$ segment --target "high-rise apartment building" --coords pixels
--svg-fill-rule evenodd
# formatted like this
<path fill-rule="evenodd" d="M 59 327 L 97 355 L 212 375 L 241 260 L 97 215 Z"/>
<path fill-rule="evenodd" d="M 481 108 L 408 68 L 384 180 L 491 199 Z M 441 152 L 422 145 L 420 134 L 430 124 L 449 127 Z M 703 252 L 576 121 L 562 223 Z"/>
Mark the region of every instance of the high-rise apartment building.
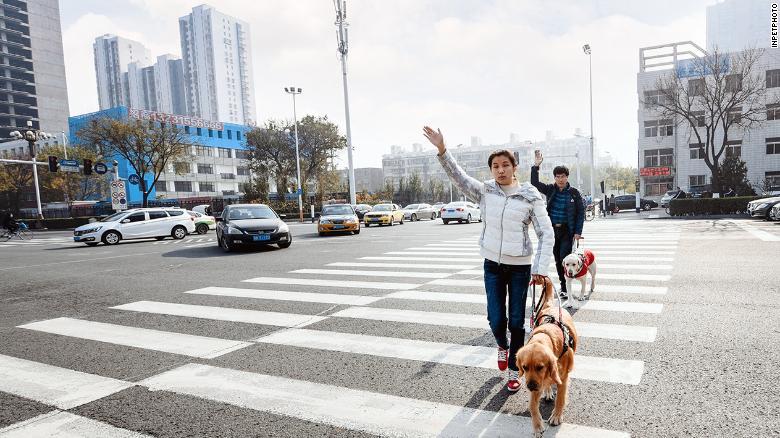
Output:
<path fill-rule="evenodd" d="M 179 19 L 180 32 L 188 114 L 206 119 L 221 120 L 232 123 L 251 124 L 255 119 L 255 103 L 252 76 L 251 46 L 249 25 L 245 22 L 221 13 L 206 4 L 194 7 L 191 13 Z"/>
<path fill-rule="evenodd" d="M 3 79 L 0 83 L 0 138 L 8 138 L 10 132 L 26 126 L 28 121 L 32 121 L 33 126 L 51 132 L 67 131 L 68 104 L 58 0 L 0 0 L 0 75 Z"/>
<path fill-rule="evenodd" d="M 137 69 L 148 66 L 152 63 L 151 52 L 141 43 L 114 35 L 106 34 L 95 39 L 93 47 L 100 110 L 116 107 L 122 105 L 132 106 L 130 85 L 127 81 L 136 81 L 136 78 L 130 79 L 127 74 L 129 64 L 135 63 Z M 134 91 L 137 99 L 137 87 Z"/>
<path fill-rule="evenodd" d="M 182 60 L 170 54 L 157 56 L 157 61 L 154 67 L 154 87 L 156 94 L 156 111 L 174 114 L 187 114 L 186 109 L 184 76 Z"/>

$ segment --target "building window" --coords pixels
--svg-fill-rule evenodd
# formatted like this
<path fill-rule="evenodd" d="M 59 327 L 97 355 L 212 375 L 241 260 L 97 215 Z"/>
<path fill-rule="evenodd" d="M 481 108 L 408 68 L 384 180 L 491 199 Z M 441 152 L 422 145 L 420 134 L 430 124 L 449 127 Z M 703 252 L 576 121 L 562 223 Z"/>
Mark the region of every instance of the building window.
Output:
<path fill-rule="evenodd" d="M 214 192 L 214 183 L 208 182 L 200 182 L 199 185 L 200 190 L 198 191 L 205 192 Z"/>
<path fill-rule="evenodd" d="M 235 154 L 237 159 L 243 159 L 247 160 L 250 159 L 250 155 L 249 151 L 245 150 L 235 149 Z"/>
<path fill-rule="evenodd" d="M 212 174 L 214 173 L 213 169 L 213 165 L 209 164 L 199 164 L 197 165 L 198 169 L 198 173 L 201 174 Z"/>
<path fill-rule="evenodd" d="M 178 192 L 192 192 L 192 182 L 190 181 L 174 181 L 175 191 Z"/>
<path fill-rule="evenodd" d="M 775 70 L 770 70 L 766 71 L 766 87 L 769 88 L 780 87 L 780 68 Z"/>
<path fill-rule="evenodd" d="M 725 90 L 728 92 L 736 92 L 742 89 L 742 74 L 733 74 L 731 75 L 727 75 L 725 79 Z"/>
<path fill-rule="evenodd" d="M 155 184 L 155 190 L 158 192 L 167 192 L 167 182 L 162 180 L 158 180 Z"/>
<path fill-rule="evenodd" d="M 221 139 L 223 136 L 222 132 L 223 131 L 219 130 L 217 132 L 217 137 Z"/>
<path fill-rule="evenodd" d="M 739 107 L 738 108 L 734 108 L 727 113 L 727 123 L 731 124 L 732 123 L 737 123 L 737 124 L 741 122 L 741 113 L 742 109 L 743 108 Z"/>
<path fill-rule="evenodd" d="M 645 137 L 656 137 L 657 135 L 658 127 L 657 129 L 658 123 L 658 121 L 645 121 L 644 123 L 645 133 Z"/>
<path fill-rule="evenodd" d="M 234 190 L 223 190 L 222 193 L 224 195 L 231 196 L 236 194 L 236 191 Z"/>
<path fill-rule="evenodd" d="M 689 146 L 690 150 L 690 159 L 704 159 L 705 157 L 704 144 L 698 143 L 694 144 L 690 144 Z"/>
<path fill-rule="evenodd" d="M 696 122 L 696 127 L 705 127 L 705 115 L 704 111 L 696 111 L 691 113 L 695 118 Z"/>
<path fill-rule="evenodd" d="M 185 124 L 184 129 L 185 134 L 190 134 L 190 126 L 186 125 Z"/>
<path fill-rule="evenodd" d="M 672 136 L 674 132 L 673 126 L 671 120 L 659 120 L 658 125 L 658 132 L 660 136 Z"/>
<path fill-rule="evenodd" d="M 205 146 L 197 145 L 195 151 L 196 149 L 196 155 L 199 156 L 205 157 L 209 157 L 213 156 L 213 148 Z"/>
<path fill-rule="evenodd" d="M 768 121 L 771 120 L 780 120 L 780 104 L 770 104 L 766 106 L 766 118 Z"/>
<path fill-rule="evenodd" d="M 241 131 L 236 131 L 236 138 L 237 140 L 241 140 Z"/>
<path fill-rule="evenodd" d="M 698 78 L 700 79 L 690 79 L 688 82 L 688 92 L 689 96 L 700 96 L 704 94 L 705 87 L 705 83 L 704 79 Z"/>
<path fill-rule="evenodd" d="M 697 186 L 701 186 L 706 184 L 706 175 L 690 175 L 689 178 L 689 187 Z"/>
<path fill-rule="evenodd" d="M 191 172 L 190 163 L 177 162 L 173 164 L 174 168 L 174 172 L 179 175 L 186 174 L 187 174 Z"/>
<path fill-rule="evenodd" d="M 661 103 L 667 103 L 669 99 L 665 94 L 663 90 L 647 90 L 649 91 L 644 91 L 645 107 L 649 107 Z"/>
<path fill-rule="evenodd" d="M 217 148 L 217 152 L 219 157 L 222 158 L 231 158 L 231 150 L 228 148 Z"/>
<path fill-rule="evenodd" d="M 198 136 L 202 136 L 202 128 L 198 127 L 197 129 L 196 127 L 196 135 Z"/>
<path fill-rule="evenodd" d="M 765 172 L 765 178 L 768 184 L 770 191 L 776 191 L 780 190 L 780 171 L 773 171 L 769 172 Z"/>
<path fill-rule="evenodd" d="M 670 148 L 663 149 L 645 150 L 645 154 L 644 167 L 671 167 L 673 164 L 673 153 L 674 149 Z"/>
<path fill-rule="evenodd" d="M 231 180 L 235 179 L 235 174 L 231 173 L 220 173 L 221 180 L 222 179 L 227 179 Z"/>
<path fill-rule="evenodd" d="M 232 132 L 231 130 L 227 130 L 227 137 L 229 140 L 232 139 Z"/>
<path fill-rule="evenodd" d="M 734 156 L 735 157 L 741 157 L 741 147 L 742 143 L 741 139 L 736 141 L 730 141 L 726 143 L 725 153 L 726 157 Z"/>
<path fill-rule="evenodd" d="M 212 129 L 208 129 L 208 136 L 209 138 L 213 138 L 213 131 Z"/>
<path fill-rule="evenodd" d="M 673 185 L 673 177 L 644 177 L 645 196 L 659 196 L 664 195 L 666 191 L 671 189 Z"/>
<path fill-rule="evenodd" d="M 778 138 L 766 138 L 766 154 L 780 154 L 780 137 L 776 137 Z"/>
<path fill-rule="evenodd" d="M 243 166 L 239 166 L 235 169 L 237 170 L 237 175 L 245 176 L 249 176 L 250 175 L 250 171 L 248 167 Z"/>

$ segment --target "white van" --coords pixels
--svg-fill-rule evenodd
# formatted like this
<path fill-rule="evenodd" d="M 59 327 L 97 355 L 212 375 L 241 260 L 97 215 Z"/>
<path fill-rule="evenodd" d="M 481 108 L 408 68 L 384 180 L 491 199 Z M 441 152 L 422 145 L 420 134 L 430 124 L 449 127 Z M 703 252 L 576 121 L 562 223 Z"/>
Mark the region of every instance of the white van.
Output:
<path fill-rule="evenodd" d="M 185 210 L 176 208 L 137 208 L 116 213 L 96 222 L 81 226 L 74 230 L 74 241 L 84 243 L 92 247 L 102 241 L 105 245 L 113 245 L 124 239 L 154 238 L 161 240 L 169 236 L 175 239 L 182 239 L 196 230 L 194 218 L 188 214 Z"/>

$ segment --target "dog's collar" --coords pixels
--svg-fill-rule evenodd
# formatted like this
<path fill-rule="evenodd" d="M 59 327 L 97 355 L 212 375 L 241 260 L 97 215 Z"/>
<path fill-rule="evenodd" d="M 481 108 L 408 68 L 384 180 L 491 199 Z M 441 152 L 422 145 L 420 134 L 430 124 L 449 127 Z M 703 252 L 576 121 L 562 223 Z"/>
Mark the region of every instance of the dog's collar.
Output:
<path fill-rule="evenodd" d="M 553 324 L 557 326 L 561 331 L 563 335 L 563 344 L 562 351 L 558 358 L 560 359 L 567 351 L 570 347 L 573 351 L 575 349 L 574 340 L 571 335 L 569 327 L 561 321 L 556 320 L 552 315 L 542 315 L 537 321 L 536 326 L 538 327 L 545 324 Z"/>

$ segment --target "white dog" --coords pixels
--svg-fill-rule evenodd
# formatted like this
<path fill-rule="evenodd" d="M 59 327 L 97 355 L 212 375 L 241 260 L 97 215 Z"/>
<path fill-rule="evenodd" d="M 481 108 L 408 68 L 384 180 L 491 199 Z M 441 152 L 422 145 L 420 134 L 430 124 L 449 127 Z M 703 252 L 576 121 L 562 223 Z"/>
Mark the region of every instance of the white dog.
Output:
<path fill-rule="evenodd" d="M 566 307 L 572 307 L 572 299 L 576 297 L 577 300 L 581 301 L 585 299 L 589 299 L 595 288 L 595 280 L 597 269 L 595 257 L 592 251 L 586 249 L 582 254 L 573 253 L 567 256 L 562 260 L 562 264 L 567 285 L 567 290 L 570 298 L 567 300 Z M 579 281 L 581 285 L 579 293 L 579 297 L 575 295 L 572 284 L 575 279 Z M 590 290 L 586 297 L 585 295 L 587 273 L 590 273 L 591 279 Z"/>

